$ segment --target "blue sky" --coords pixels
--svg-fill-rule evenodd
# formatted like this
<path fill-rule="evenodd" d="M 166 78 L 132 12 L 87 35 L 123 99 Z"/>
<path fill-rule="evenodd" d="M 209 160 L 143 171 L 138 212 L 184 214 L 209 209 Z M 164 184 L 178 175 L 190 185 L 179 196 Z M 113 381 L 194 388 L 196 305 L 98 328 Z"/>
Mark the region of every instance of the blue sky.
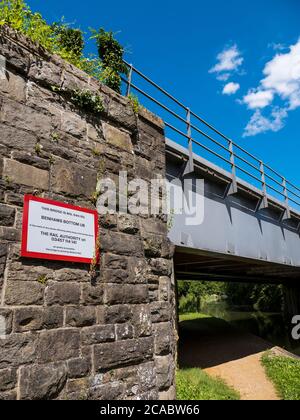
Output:
<path fill-rule="evenodd" d="M 41 11 L 44 17 L 50 21 L 58 20 L 64 15 L 67 22 L 73 22 L 87 32 L 89 27 L 101 27 L 118 33 L 117 37 L 126 48 L 126 59 L 219 129 L 250 151 L 300 185 L 299 157 L 300 147 L 300 70 L 299 65 L 300 47 L 298 43 L 300 36 L 299 18 L 300 14 L 300 0 L 253 0 L 247 3 L 240 0 L 189 0 L 185 1 L 153 0 L 149 2 L 134 1 L 58 0 L 45 1 L 37 0 L 27 0 L 28 4 L 35 10 Z M 86 49 L 90 52 L 95 51 L 92 40 Z"/>

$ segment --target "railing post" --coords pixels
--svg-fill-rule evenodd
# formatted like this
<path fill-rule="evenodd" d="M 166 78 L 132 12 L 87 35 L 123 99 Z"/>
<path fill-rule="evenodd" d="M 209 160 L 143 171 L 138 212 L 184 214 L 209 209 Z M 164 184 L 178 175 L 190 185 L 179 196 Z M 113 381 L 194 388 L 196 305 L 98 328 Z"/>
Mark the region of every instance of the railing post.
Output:
<path fill-rule="evenodd" d="M 289 205 L 289 200 L 287 188 L 286 182 L 286 178 L 283 177 L 282 180 L 282 184 L 285 201 L 285 205 L 286 207 L 283 216 L 283 220 L 286 220 L 291 218 L 290 210 Z"/>
<path fill-rule="evenodd" d="M 131 63 L 130 66 L 128 76 L 128 82 L 127 86 L 126 95 L 128 97 L 130 95 L 131 91 L 132 78 L 133 72 L 133 66 Z"/>
<path fill-rule="evenodd" d="M 263 197 L 259 206 L 259 208 L 260 210 L 268 207 L 267 189 L 265 173 L 264 163 L 261 160 L 260 162 L 260 168 L 262 187 Z"/>
<path fill-rule="evenodd" d="M 192 135 L 191 118 L 191 112 L 189 108 L 187 108 L 187 129 L 188 143 L 189 155 L 189 159 L 186 166 L 184 173 L 184 175 L 195 172 L 194 171 L 194 166 L 193 147 Z"/>
<path fill-rule="evenodd" d="M 232 180 L 231 185 L 228 192 L 229 195 L 236 194 L 238 191 L 236 175 L 236 170 L 235 161 L 233 141 L 231 140 L 229 140 L 229 149 L 231 166 Z"/>

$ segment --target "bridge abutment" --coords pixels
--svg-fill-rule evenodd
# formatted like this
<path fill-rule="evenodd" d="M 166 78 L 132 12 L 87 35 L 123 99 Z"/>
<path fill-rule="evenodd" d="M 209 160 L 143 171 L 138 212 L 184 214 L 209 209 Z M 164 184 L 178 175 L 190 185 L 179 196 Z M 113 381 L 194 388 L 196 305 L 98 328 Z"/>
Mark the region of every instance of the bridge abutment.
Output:
<path fill-rule="evenodd" d="M 167 238 L 167 224 L 164 219 L 150 215 L 136 216 L 125 214 L 99 215 L 101 264 L 95 267 L 79 264 L 20 258 L 20 247 L 24 193 L 94 209 L 98 197 L 97 182 L 101 177 L 117 179 L 119 171 L 126 171 L 129 179 L 141 178 L 149 185 L 154 176 L 166 177 L 164 128 L 161 120 L 142 108 L 137 116 L 127 99 L 118 95 L 81 71 L 33 44 L 27 39 L 4 27 L 0 33 L 0 52 L 6 62 L 5 77 L 0 80 L 0 299 L 0 319 L 4 329 L 0 338 L 0 399 L 175 399 L 175 305 L 172 256 L 172 249 Z M 88 91 L 102 98 L 104 111 L 96 117 L 77 107 L 65 98 L 65 93 L 75 90 Z"/>

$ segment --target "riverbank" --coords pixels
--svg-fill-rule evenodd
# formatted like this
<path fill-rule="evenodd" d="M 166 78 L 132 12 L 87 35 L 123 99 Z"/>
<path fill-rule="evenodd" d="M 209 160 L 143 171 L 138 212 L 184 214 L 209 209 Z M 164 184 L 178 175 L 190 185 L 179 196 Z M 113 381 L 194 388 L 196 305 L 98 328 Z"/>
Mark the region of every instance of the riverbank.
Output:
<path fill-rule="evenodd" d="M 180 339 L 179 344 L 179 363 L 181 368 L 199 368 L 212 377 L 217 379 L 221 379 L 232 389 L 239 393 L 242 400 L 276 400 L 280 399 L 274 386 L 267 376 L 261 360 L 266 351 L 272 350 L 273 345 L 251 334 L 239 330 L 222 320 L 203 315 L 195 314 L 189 314 L 181 317 L 179 332 Z"/>

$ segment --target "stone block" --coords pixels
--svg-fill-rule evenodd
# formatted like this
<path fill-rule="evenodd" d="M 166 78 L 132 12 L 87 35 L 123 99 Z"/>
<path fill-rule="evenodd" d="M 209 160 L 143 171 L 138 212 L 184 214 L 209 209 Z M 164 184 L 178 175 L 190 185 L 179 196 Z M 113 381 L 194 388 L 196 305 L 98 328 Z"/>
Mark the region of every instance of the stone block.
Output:
<path fill-rule="evenodd" d="M 87 130 L 86 121 L 78 116 L 74 113 L 70 113 L 64 112 L 62 118 L 61 127 L 61 131 L 63 131 L 67 133 L 68 134 L 80 139 L 86 139 Z"/>
<path fill-rule="evenodd" d="M 37 144 L 37 139 L 34 134 L 28 132 L 21 129 L 17 129 L 14 127 L 10 127 L 0 123 L 1 139 L 0 143 L 6 146 L 10 149 L 13 148 L 13 150 L 20 150 L 24 151 L 25 150 L 31 153 L 35 150 L 36 142 Z"/>
<path fill-rule="evenodd" d="M 28 281 L 9 281 L 6 287 L 5 292 L 5 296 L 4 300 L 6 305 L 22 306 L 23 305 L 42 305 L 44 300 L 44 286 L 36 282 Z"/>
<path fill-rule="evenodd" d="M 104 301 L 105 304 L 113 305 L 122 304 L 136 304 L 147 303 L 149 299 L 148 294 L 148 289 L 147 285 L 140 285 L 137 287 L 134 285 L 120 285 L 110 284 L 105 286 L 105 290 Z"/>
<path fill-rule="evenodd" d="M 172 351 L 172 347 L 174 343 L 174 335 L 171 323 L 157 323 L 159 324 L 154 324 L 153 329 L 153 331 L 155 339 L 155 354 L 160 356 L 167 355 Z"/>
<path fill-rule="evenodd" d="M 92 345 L 102 343 L 111 342 L 115 340 L 115 330 L 114 325 L 100 325 L 96 326 L 85 328 L 81 331 L 81 341 L 83 345 Z"/>
<path fill-rule="evenodd" d="M 114 232 L 110 232 L 106 231 L 102 236 L 101 240 L 100 245 L 102 251 L 107 252 L 114 254 L 132 256 L 143 256 L 143 247 L 142 242 L 139 237 L 134 236 L 121 233 Z"/>
<path fill-rule="evenodd" d="M 45 296 L 45 301 L 47 305 L 54 305 L 59 304 L 57 305 L 75 304 L 73 305 L 79 304 L 81 292 L 81 288 L 79 284 L 75 283 L 67 282 L 48 282 L 46 289 Z"/>
<path fill-rule="evenodd" d="M 58 127 L 59 121 L 34 109 L 17 102 L 7 99 L 3 99 L 0 117 L 0 122 L 2 122 L 9 126 L 14 127 L 18 129 L 27 131 L 33 133 L 37 139 L 44 138 L 50 138 L 51 132 Z"/>
<path fill-rule="evenodd" d="M 170 300 L 170 285 L 171 281 L 169 277 L 160 277 L 159 280 L 159 300 L 162 301 L 166 301 L 166 302 Z"/>
<path fill-rule="evenodd" d="M 170 321 L 172 313 L 171 310 L 171 305 L 167 302 L 153 302 L 151 305 L 151 315 L 152 321 L 153 323 L 166 322 Z"/>
<path fill-rule="evenodd" d="M 91 284 L 84 284 L 82 287 L 82 303 L 86 305 L 101 305 L 103 302 L 104 289 L 103 285 L 98 285 L 96 284 L 95 286 Z"/>
<path fill-rule="evenodd" d="M 75 327 L 83 327 L 90 326 L 96 323 L 96 311 L 94 307 L 88 307 L 80 306 L 78 307 L 70 307 L 66 308 L 66 326 Z"/>
<path fill-rule="evenodd" d="M 53 62 L 49 61 L 42 60 L 36 57 L 31 61 L 28 77 L 38 83 L 47 86 L 61 86 L 62 69 L 58 66 L 56 66 Z"/>
<path fill-rule="evenodd" d="M 0 315 L 3 319 L 4 317 L 5 327 L 5 334 L 10 334 L 12 331 L 13 310 L 5 308 L 0 308 Z"/>
<path fill-rule="evenodd" d="M 129 324 L 119 324 L 121 325 L 116 325 L 116 340 L 118 341 L 130 339 L 134 338 L 134 329 L 133 325 Z"/>
<path fill-rule="evenodd" d="M 101 308 L 99 308 L 98 317 L 99 317 L 98 321 L 99 323 L 112 324 L 118 324 L 127 322 L 131 320 L 132 316 L 132 307 L 129 305 L 115 305 L 113 306 L 105 306 Z"/>
<path fill-rule="evenodd" d="M 96 401 L 102 400 L 106 401 L 121 400 L 124 392 L 125 390 L 125 385 L 120 382 L 112 382 L 103 385 L 97 386 L 92 386 L 90 389 L 88 399 L 91 400 L 98 400 Z"/>
<path fill-rule="evenodd" d="M 30 307 L 26 307 L 22 308 L 16 308 L 14 318 L 14 332 L 23 332 L 39 330 L 44 329 L 53 329 L 58 328 L 63 326 L 63 308 L 61 307 L 42 308 Z"/>
<path fill-rule="evenodd" d="M 119 342 L 100 344 L 95 346 L 94 352 L 95 358 L 94 362 L 96 371 L 100 371 L 130 364 L 136 364 L 150 360 L 153 356 L 153 337 L 144 338 L 133 340 L 127 340 Z"/>
<path fill-rule="evenodd" d="M 75 196 L 84 196 L 90 198 L 95 191 L 96 191 L 97 175 L 96 171 L 86 168 L 80 165 L 63 160 L 60 159 L 55 161 L 51 175 L 51 183 L 53 191 L 57 193 L 70 195 Z"/>
<path fill-rule="evenodd" d="M 156 357 L 155 360 L 157 378 L 157 382 L 159 390 L 160 391 L 166 390 L 170 388 L 172 385 L 174 381 L 174 376 L 175 368 L 174 361 L 172 355 L 166 355 L 168 356 Z"/>
<path fill-rule="evenodd" d="M 73 329 L 58 329 L 60 330 L 47 331 L 43 331 L 40 335 L 38 341 L 37 347 L 36 360 L 40 363 L 47 363 L 55 361 L 66 360 L 79 357 L 80 345 L 80 334 L 79 330 Z"/>
<path fill-rule="evenodd" d="M 137 217 L 132 215 L 120 215 L 118 218 L 118 226 L 120 231 L 124 233 L 131 234 L 136 234 L 139 230 L 139 221 Z"/>
<path fill-rule="evenodd" d="M 86 357 L 82 357 L 74 359 L 68 361 L 67 363 L 68 371 L 68 378 L 79 378 L 83 377 L 88 376 L 89 373 L 91 368 L 91 362 L 90 358 Z"/>
<path fill-rule="evenodd" d="M 5 369 L 0 371 L 0 392 L 7 391 L 15 388 L 17 380 L 16 369 Z"/>
<path fill-rule="evenodd" d="M 60 393 L 64 387 L 67 379 L 67 369 L 65 364 L 59 363 L 60 364 L 38 365 L 29 366 L 20 368 L 20 382 L 19 384 L 20 400 L 46 400 L 55 399 Z"/>
<path fill-rule="evenodd" d="M 9 159 L 4 158 L 4 162 L 3 173 L 3 177 L 7 179 L 12 183 L 24 185 L 35 188 L 45 190 L 49 190 L 49 175 L 48 171 L 43 170 Z"/>
<path fill-rule="evenodd" d="M 11 72 L 7 70 L 6 73 L 5 78 L 1 79 L 0 88 L 0 92 L 4 95 L 9 97 L 9 98 L 19 102 L 24 102 L 26 98 L 26 80 L 22 77 Z"/>
<path fill-rule="evenodd" d="M 110 144 L 120 149 L 125 150 L 131 153 L 133 152 L 132 144 L 130 136 L 127 132 L 122 131 L 109 124 L 103 123 L 103 131 L 105 140 Z"/>
<path fill-rule="evenodd" d="M 0 369 L 4 369 L 12 367 L 18 367 L 21 365 L 30 363 L 34 361 L 36 357 L 36 336 L 29 334 L 12 334 L 0 339 Z"/>
<path fill-rule="evenodd" d="M 135 330 L 135 336 L 138 337 L 146 337 L 151 335 L 152 333 L 152 326 L 150 309 L 149 305 L 136 305 L 133 309 L 132 325 L 133 323 Z"/>

